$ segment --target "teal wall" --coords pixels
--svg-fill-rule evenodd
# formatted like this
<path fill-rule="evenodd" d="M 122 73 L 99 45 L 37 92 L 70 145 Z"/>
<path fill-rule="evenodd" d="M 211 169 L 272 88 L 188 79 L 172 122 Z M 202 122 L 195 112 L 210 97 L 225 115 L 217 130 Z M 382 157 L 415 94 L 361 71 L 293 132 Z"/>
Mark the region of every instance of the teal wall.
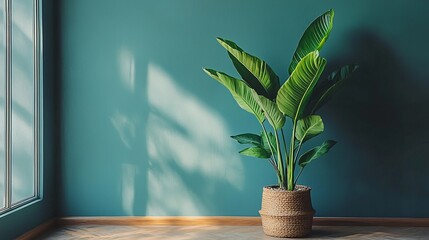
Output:
<path fill-rule="evenodd" d="M 269 62 L 283 80 L 287 77 L 287 68 L 296 45 L 304 29 L 316 17 L 332 7 L 336 12 L 334 31 L 321 54 L 328 59 L 328 71 L 347 63 L 360 64 L 359 71 L 336 98 L 321 113 L 327 129 L 323 136 L 310 142 L 315 145 L 328 137 L 339 142 L 327 157 L 313 163 L 303 174 L 301 182 L 312 187 L 313 203 L 318 216 L 412 217 L 429 217 L 429 179 L 426 149 L 429 144 L 427 122 L 429 118 L 428 61 L 425 46 L 429 39 L 426 29 L 429 3 L 422 1 L 376 1 L 372 0 L 336 1 L 272 1 L 188 0 L 175 1 L 105 0 L 61 1 L 59 42 L 61 49 L 59 64 L 61 84 L 60 90 L 61 118 L 60 140 L 61 162 L 59 169 L 59 214 L 65 216 L 134 215 L 256 215 L 260 205 L 262 187 L 276 182 L 275 175 L 267 162 L 240 156 L 236 153 L 241 148 L 227 136 L 250 131 L 259 131 L 257 122 L 247 113 L 240 110 L 226 90 L 202 72 L 201 67 L 211 67 L 233 74 L 233 68 L 225 53 L 214 39 L 219 36 L 236 41 L 241 47 Z"/>
<path fill-rule="evenodd" d="M 55 102 L 55 89 L 57 84 L 55 80 L 55 74 L 57 74 L 54 67 L 56 57 L 54 31 L 55 5 L 53 0 L 43 0 L 43 21 L 43 34 L 44 38 L 43 45 L 43 83 L 44 81 L 43 90 L 44 97 L 43 108 L 44 112 L 43 117 L 43 162 L 41 171 L 43 175 L 42 182 L 42 199 L 29 205 L 6 214 L 0 217 L 0 239 L 14 239 L 24 233 L 50 220 L 55 217 L 56 201 L 55 181 L 56 165 L 58 161 L 56 149 L 56 142 L 58 142 L 58 137 L 55 128 L 58 128 L 56 118 L 57 113 Z"/>

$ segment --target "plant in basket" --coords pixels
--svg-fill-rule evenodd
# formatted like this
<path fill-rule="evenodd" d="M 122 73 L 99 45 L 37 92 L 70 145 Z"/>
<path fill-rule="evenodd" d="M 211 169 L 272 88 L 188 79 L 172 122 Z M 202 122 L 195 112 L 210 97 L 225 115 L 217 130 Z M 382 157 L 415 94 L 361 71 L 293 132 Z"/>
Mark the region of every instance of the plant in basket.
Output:
<path fill-rule="evenodd" d="M 333 95 L 341 86 L 346 79 L 357 69 L 357 65 L 346 65 L 322 78 L 326 60 L 318 54 L 328 38 L 333 26 L 334 10 L 329 10 L 314 20 L 305 31 L 299 42 L 288 69 L 289 75 L 285 82 L 281 83 L 279 78 L 270 66 L 264 61 L 246 52 L 233 42 L 222 38 L 216 38 L 220 45 L 226 49 L 229 57 L 241 78 L 236 78 L 222 72 L 207 68 L 203 69 L 207 74 L 226 87 L 241 108 L 254 115 L 261 127 L 261 134 L 249 133 L 232 136 L 238 143 L 249 145 L 239 153 L 253 157 L 266 159 L 272 166 L 277 176 L 278 185 L 263 188 L 262 206 L 259 212 L 262 218 L 264 232 L 268 235 L 279 237 L 300 237 L 308 235 L 311 231 L 314 212 L 311 203 L 309 187 L 297 185 L 298 180 L 306 166 L 311 162 L 327 153 L 337 143 L 332 140 L 327 140 L 306 152 L 301 154 L 301 148 L 304 143 L 324 132 L 324 125 L 321 116 L 316 113 Z M 286 121 L 291 121 L 291 129 L 286 133 L 284 127 Z"/>

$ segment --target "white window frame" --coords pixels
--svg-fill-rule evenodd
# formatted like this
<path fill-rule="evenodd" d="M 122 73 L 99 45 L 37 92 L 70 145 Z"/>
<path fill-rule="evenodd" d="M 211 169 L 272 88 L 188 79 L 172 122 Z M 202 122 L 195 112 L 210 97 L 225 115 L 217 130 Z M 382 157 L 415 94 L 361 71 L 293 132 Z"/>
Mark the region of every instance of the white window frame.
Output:
<path fill-rule="evenodd" d="M 34 141 L 34 181 L 33 196 L 18 201 L 12 204 L 12 163 L 13 159 L 12 152 L 12 68 L 12 8 L 13 0 L 5 0 L 5 23 L 6 51 L 6 64 L 5 68 L 6 76 L 6 86 L 5 117 L 4 121 L 5 127 L 5 173 L 1 173 L 0 176 L 4 175 L 5 179 L 5 191 L 4 196 L 4 207 L 0 206 L 0 216 L 8 212 L 23 206 L 41 198 L 41 133 L 42 128 L 41 119 L 42 104 L 41 79 L 41 38 L 41 20 L 40 15 L 41 9 L 39 0 L 33 0 L 33 32 L 34 40 L 33 38 L 34 76 L 34 107 L 33 131 Z"/>

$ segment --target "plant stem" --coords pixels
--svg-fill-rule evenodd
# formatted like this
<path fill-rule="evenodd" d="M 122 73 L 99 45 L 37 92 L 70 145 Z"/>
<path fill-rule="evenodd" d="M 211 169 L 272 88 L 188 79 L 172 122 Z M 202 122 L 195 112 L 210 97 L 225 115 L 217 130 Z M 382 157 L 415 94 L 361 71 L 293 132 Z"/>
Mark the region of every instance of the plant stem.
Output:
<path fill-rule="evenodd" d="M 285 150 L 286 159 L 286 163 L 288 160 L 288 156 L 287 145 L 285 139 L 285 137 L 284 132 L 282 127 L 281 129 L 282 137 L 284 150 Z"/>
<path fill-rule="evenodd" d="M 296 185 L 297 181 L 302 173 L 304 168 L 302 166 L 301 168 L 298 175 L 295 180 L 294 185 Z"/>
<path fill-rule="evenodd" d="M 285 161 L 285 165 L 287 165 L 282 169 L 284 170 L 283 175 L 283 176 L 287 176 L 288 173 L 287 172 L 289 162 L 288 158 L 289 159 L 288 153 L 287 146 L 285 139 L 285 137 L 284 132 L 282 127 L 281 129 L 283 144 L 284 149 L 285 153 L 284 153 L 286 157 Z"/>
<path fill-rule="evenodd" d="M 267 141 L 271 152 L 274 157 L 275 157 L 273 149 L 275 147 L 271 145 L 271 141 L 269 140 L 269 136 L 267 131 L 264 125 L 261 123 L 261 125 L 266 137 L 267 137 Z"/>
<path fill-rule="evenodd" d="M 301 140 L 300 142 L 297 149 L 295 156 L 294 160 L 295 158 L 295 162 L 296 161 L 298 157 L 301 147 L 303 142 Z M 294 166 L 296 164 L 294 161 Z"/>
<path fill-rule="evenodd" d="M 277 165 L 275 161 L 271 155 L 269 159 L 269 160 L 272 165 L 277 169 Z"/>
<path fill-rule="evenodd" d="M 279 187 L 284 188 L 284 182 L 283 167 L 282 163 L 281 158 L 281 154 L 277 154 L 280 159 L 277 159 L 276 170 L 276 175 L 277 173 Z M 271 145 L 271 141 L 269 140 L 269 136 L 267 131 L 263 123 L 260 123 L 267 139 L 268 144 L 272 155 L 270 158 L 274 157 L 274 160 L 272 160 L 275 164 L 275 155 L 273 150 L 274 146 Z M 275 131 L 277 147 L 277 153 L 281 152 L 280 151 L 279 144 L 277 136 L 277 132 Z M 279 161 L 281 165 L 279 167 Z"/>
<path fill-rule="evenodd" d="M 273 156 L 270 156 L 269 161 L 272 166 L 273 166 L 274 170 L 275 171 L 278 178 L 278 179 L 279 185 L 281 181 L 280 176 L 277 165 L 276 164 L 273 158 L 271 157 Z"/>
<path fill-rule="evenodd" d="M 283 161 L 280 147 L 280 143 L 277 131 L 274 129 L 275 136 L 276 140 L 277 154 L 278 155 L 277 162 L 278 170 L 280 174 L 282 182 L 280 184 L 279 182 L 280 188 L 284 188 L 284 172 Z"/>
<path fill-rule="evenodd" d="M 293 191 L 295 186 L 294 181 L 294 173 L 295 163 L 294 154 L 295 148 L 294 150 L 295 140 L 296 122 L 294 119 L 292 127 L 292 133 L 290 147 L 290 155 L 288 163 L 287 180 L 288 185 L 287 189 L 290 191 Z"/>

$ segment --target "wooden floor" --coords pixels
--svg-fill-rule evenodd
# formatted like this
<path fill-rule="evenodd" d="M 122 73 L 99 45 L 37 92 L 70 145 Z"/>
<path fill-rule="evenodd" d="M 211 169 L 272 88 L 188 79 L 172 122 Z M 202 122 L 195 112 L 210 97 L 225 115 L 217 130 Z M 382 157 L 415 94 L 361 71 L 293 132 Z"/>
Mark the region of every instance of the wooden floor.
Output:
<path fill-rule="evenodd" d="M 52 232 L 38 239 L 57 239 L 61 240 L 72 239 L 146 239 L 175 239 L 179 240 L 198 239 L 204 240 L 219 239 L 232 239 L 237 240 L 244 239 L 248 240 L 265 239 L 275 239 L 277 238 L 268 237 L 263 234 L 261 226 L 129 226 L 107 225 L 78 225 L 74 226 L 66 226 L 59 228 Z M 309 239 L 411 239 L 429 239 L 429 228 L 425 227 L 392 227 L 370 226 L 363 227 L 351 226 L 314 226 L 313 231 Z"/>

